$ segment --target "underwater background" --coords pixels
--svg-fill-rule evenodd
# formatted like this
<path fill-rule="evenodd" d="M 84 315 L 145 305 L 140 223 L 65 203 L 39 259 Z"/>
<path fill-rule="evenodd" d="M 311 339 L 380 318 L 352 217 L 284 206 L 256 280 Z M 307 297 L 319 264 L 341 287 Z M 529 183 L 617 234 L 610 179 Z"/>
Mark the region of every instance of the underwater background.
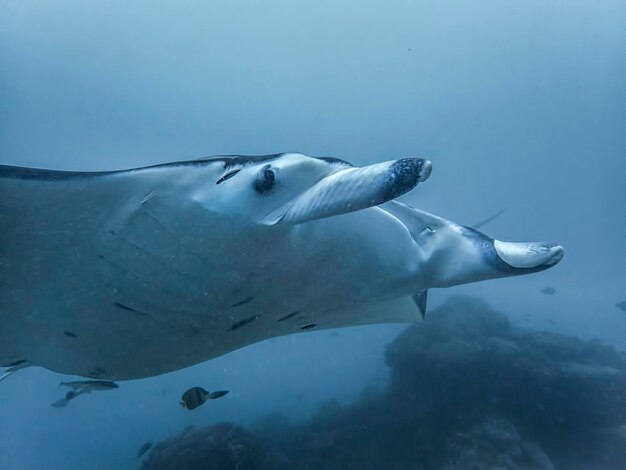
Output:
<path fill-rule="evenodd" d="M 223 154 L 264 154 L 288 151 L 341 158 L 359 166 L 414 155 L 433 161 L 432 178 L 401 200 L 468 226 L 506 208 L 488 227 L 489 234 L 504 240 L 547 240 L 563 244 L 567 256 L 556 268 L 531 276 L 485 282 L 431 292 L 425 325 L 376 325 L 299 334 L 255 344 L 203 364 L 153 378 L 120 383 L 120 389 L 91 395 L 59 410 L 49 405 L 60 397 L 59 381 L 68 377 L 34 367 L 0 382 L 0 468 L 11 469 L 146 468 L 381 468 L 487 468 L 485 454 L 503 456 L 509 451 L 494 446 L 493 439 L 525 458 L 497 463 L 504 468 L 617 468 L 626 468 L 626 434 L 596 434 L 626 424 L 626 368 L 622 354 L 626 347 L 626 291 L 626 4 L 622 1 L 315 1 L 53 2 L 8 0 L 0 3 L 0 164 L 71 170 L 111 170 Z M 180 394 L 196 384 L 231 393 L 192 412 L 179 407 Z M 213 462 L 201 454 L 206 435 L 217 436 Z M 182 456 L 198 451 L 204 466 L 183 466 Z M 572 363 L 597 365 L 597 373 L 572 369 Z M 147 441 L 155 445 L 140 461 L 136 451 Z M 432 337 L 450 349 L 433 353 Z M 156 445 L 187 430 L 177 441 Z"/>

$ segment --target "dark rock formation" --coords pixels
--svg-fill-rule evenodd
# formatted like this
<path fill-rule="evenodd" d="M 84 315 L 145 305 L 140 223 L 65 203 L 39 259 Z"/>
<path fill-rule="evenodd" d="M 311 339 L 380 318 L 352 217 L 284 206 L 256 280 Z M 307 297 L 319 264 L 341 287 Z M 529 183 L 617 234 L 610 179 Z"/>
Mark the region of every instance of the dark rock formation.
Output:
<path fill-rule="evenodd" d="M 154 447 L 141 468 L 145 470 L 200 470 L 227 469 L 250 470 L 263 468 L 266 464 L 264 449 L 260 446 L 256 437 L 241 427 L 228 423 L 219 423 L 211 426 L 195 430 L 187 430 L 181 434 L 168 439 Z"/>
<path fill-rule="evenodd" d="M 392 371 L 391 397 L 417 413 L 435 413 L 450 424 L 461 417 L 493 413 L 508 417 L 540 434 L 555 433 L 574 433 L 581 429 L 599 426 L 616 426 L 626 423 L 626 360 L 612 348 L 596 341 L 585 341 L 552 333 L 523 331 L 511 327 L 505 315 L 493 310 L 482 300 L 465 297 L 455 297 L 431 315 L 426 322 L 413 325 L 406 330 L 388 347 L 386 360 Z"/>
<path fill-rule="evenodd" d="M 444 470 L 516 469 L 543 470 L 553 470 L 554 467 L 550 460 L 538 445 L 522 437 L 512 424 L 500 418 L 489 417 L 482 422 L 474 426 L 466 433 L 455 433 L 446 441 Z"/>

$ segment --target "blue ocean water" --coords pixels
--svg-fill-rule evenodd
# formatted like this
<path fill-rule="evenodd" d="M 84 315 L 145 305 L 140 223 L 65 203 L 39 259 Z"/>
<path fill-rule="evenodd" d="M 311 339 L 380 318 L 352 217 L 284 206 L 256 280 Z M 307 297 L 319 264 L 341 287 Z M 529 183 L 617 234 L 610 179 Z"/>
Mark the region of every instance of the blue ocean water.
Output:
<path fill-rule="evenodd" d="M 605 367 L 626 373 L 611 353 L 569 339 L 596 340 L 620 353 L 626 349 L 626 312 L 618 306 L 625 300 L 626 176 L 626 5 L 619 1 L 345 2 L 247 2 L 79 2 L 7 1 L 0 4 L 0 165 L 87 171 L 122 169 L 223 154 L 252 155 L 291 151 L 341 158 L 359 166 L 410 156 L 425 157 L 434 163 L 432 177 L 400 200 L 468 226 L 506 208 L 484 231 L 501 240 L 552 240 L 565 246 L 566 256 L 558 266 L 539 274 L 430 291 L 428 309 L 443 318 L 465 308 L 468 319 L 476 311 L 493 313 L 484 322 L 498 322 L 502 313 L 515 328 L 562 336 L 517 337 L 504 328 L 467 337 L 472 327 L 459 323 L 459 336 L 469 348 L 446 357 L 424 354 L 415 366 L 434 386 L 397 381 L 408 374 L 394 352 L 407 344 L 406 324 L 372 325 L 294 335 L 268 340 L 189 368 L 141 380 L 120 382 L 119 390 L 92 393 L 59 410 L 50 406 L 63 392 L 58 381 L 72 378 L 40 368 L 28 368 L 0 382 L 0 468 L 12 469 L 138 468 L 153 455 L 135 457 L 143 442 L 158 443 L 194 425 L 195 432 L 221 421 L 240 425 L 253 437 L 220 428 L 246 450 L 248 439 L 257 439 L 254 450 L 269 468 L 465 468 L 470 454 L 457 434 L 481 441 L 480 426 L 493 426 L 515 443 L 515 433 L 539 444 L 529 468 L 549 468 L 541 453 L 557 468 L 573 468 L 569 456 L 583 468 L 616 468 L 615 435 L 594 440 L 585 433 L 620 425 L 605 416 L 623 413 L 626 391 Z M 451 388 L 479 383 L 470 370 L 507 369 L 493 358 L 512 364 L 526 364 L 512 384 L 535 384 L 528 370 L 564 375 L 562 381 L 549 384 L 562 395 L 486 386 L 472 395 L 437 404 L 430 401 Z M 178 406 L 181 394 L 192 385 L 228 389 L 230 393 L 191 412 Z M 567 374 L 573 363 L 600 368 L 588 389 L 606 398 L 606 409 L 575 393 L 579 384 Z M 465 382 L 428 374 L 434 360 L 451 367 L 465 360 L 470 364 Z M 550 404 L 572 398 L 571 408 L 591 407 L 583 418 Z M 500 356 L 489 348 L 496 342 L 518 348 L 518 355 Z M 534 348 L 542 339 L 565 351 L 561 356 Z M 469 412 L 454 425 L 452 401 Z M 258 468 L 260 460 L 240 456 L 240 468 Z M 530 402 L 544 417 L 525 422 Z M 536 429 L 545 417 L 555 428 L 544 435 Z M 588 456 L 577 455 L 581 442 L 591 443 Z M 11 227 L 0 227 L 0 240 L 11 237 Z M 151 468 L 172 468 L 155 459 Z M 572 431 L 567 440 L 555 438 L 565 430 Z M 206 468 L 229 468 L 205 460 Z M 612 459 L 599 463 L 597 453 Z M 479 346 L 484 356 L 471 355 Z"/>

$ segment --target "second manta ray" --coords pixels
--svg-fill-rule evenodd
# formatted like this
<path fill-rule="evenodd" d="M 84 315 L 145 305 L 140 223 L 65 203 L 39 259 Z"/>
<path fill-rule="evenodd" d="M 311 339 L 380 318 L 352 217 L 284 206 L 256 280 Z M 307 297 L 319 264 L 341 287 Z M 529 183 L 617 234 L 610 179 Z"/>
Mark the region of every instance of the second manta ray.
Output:
<path fill-rule="evenodd" d="M 564 252 L 561 246 L 549 243 L 510 243 L 495 240 L 477 231 L 393 200 L 429 178 L 432 164 L 424 159 L 408 158 L 358 168 L 342 160 L 291 153 L 265 156 L 223 156 L 129 170 L 93 173 L 54 171 L 0 165 L 0 366 L 9 367 L 17 363 L 44 367 L 61 373 L 108 380 L 125 380 L 152 376 L 191 366 L 255 342 L 302 331 L 366 324 L 411 321 L 425 314 L 427 289 L 543 271 L 559 262 Z"/>

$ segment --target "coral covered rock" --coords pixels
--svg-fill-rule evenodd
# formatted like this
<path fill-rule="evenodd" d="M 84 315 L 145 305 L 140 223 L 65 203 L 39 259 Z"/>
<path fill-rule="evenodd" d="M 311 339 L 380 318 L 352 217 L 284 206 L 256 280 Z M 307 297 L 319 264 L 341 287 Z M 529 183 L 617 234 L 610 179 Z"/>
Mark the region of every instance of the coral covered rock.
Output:
<path fill-rule="evenodd" d="M 211 426 L 195 430 L 189 430 L 160 443 L 152 449 L 142 468 L 146 470 L 199 470 L 230 469 L 249 470 L 262 468 L 265 464 L 265 453 L 254 435 L 240 427 L 229 423 L 219 423 Z"/>
<path fill-rule="evenodd" d="M 445 450 L 446 455 L 443 470 L 474 470 L 491 469 L 512 470 L 516 469 L 541 470 L 553 470 L 554 466 L 544 452 L 537 444 L 522 438 L 517 429 L 509 422 L 500 418 L 488 417 L 482 422 L 474 426 L 467 432 L 463 433 L 459 432 L 454 434 L 447 440 Z"/>
<path fill-rule="evenodd" d="M 490 308 L 484 301 L 469 297 L 455 297 L 431 314 L 424 323 L 411 325 L 387 349 L 386 362 L 392 370 L 391 396 L 419 414 L 425 412 L 438 413 L 445 422 L 473 414 L 480 415 L 489 412 L 512 417 L 538 432 L 573 432 L 595 426 L 616 426 L 626 423 L 626 360 L 612 348 L 596 341 L 585 341 L 552 333 L 524 331 L 512 327 L 504 315 Z"/>

